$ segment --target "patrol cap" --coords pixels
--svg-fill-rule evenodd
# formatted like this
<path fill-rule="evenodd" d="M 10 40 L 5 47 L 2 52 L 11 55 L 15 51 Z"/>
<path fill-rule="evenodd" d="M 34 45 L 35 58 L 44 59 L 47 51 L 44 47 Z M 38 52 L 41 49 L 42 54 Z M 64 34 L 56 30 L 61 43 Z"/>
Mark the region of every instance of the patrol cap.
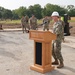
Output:
<path fill-rule="evenodd" d="M 51 16 L 53 17 L 54 16 L 58 16 L 59 18 L 59 13 L 56 11 L 54 11 Z"/>

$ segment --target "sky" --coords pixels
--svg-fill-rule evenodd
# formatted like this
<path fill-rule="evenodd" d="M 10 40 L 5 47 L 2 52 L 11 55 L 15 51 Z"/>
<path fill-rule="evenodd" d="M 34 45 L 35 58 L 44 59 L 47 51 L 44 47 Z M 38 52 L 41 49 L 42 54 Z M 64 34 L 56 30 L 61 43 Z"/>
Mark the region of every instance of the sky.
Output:
<path fill-rule="evenodd" d="M 17 9 L 22 6 L 27 7 L 31 6 L 29 5 L 40 4 L 42 8 L 43 7 L 48 3 L 55 4 L 62 6 L 73 5 L 75 6 L 75 0 L 0 0 L 0 6 L 4 7 L 4 8 L 12 10 Z"/>

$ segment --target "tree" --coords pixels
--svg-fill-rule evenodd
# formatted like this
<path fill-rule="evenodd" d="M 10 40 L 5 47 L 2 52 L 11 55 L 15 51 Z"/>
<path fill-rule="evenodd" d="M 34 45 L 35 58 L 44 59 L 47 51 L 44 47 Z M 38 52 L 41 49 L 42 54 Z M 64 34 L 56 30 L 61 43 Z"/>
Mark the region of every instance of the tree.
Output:
<path fill-rule="evenodd" d="M 0 11 L 0 20 L 2 17 L 2 13 Z"/>
<path fill-rule="evenodd" d="M 28 8 L 30 18 L 32 15 L 33 13 L 34 15 L 34 8 L 31 4 Z"/>
<path fill-rule="evenodd" d="M 46 8 L 43 8 L 41 13 L 43 18 L 45 15 L 46 17 Z"/>
<path fill-rule="evenodd" d="M 12 13 L 13 15 L 12 19 L 19 19 L 18 13 L 17 15 L 13 9 Z"/>
<path fill-rule="evenodd" d="M 68 11 L 68 15 L 72 17 L 74 17 L 75 15 L 75 9 L 70 9 L 72 10 Z"/>
<path fill-rule="evenodd" d="M 13 19 L 11 18 L 16 19 L 18 19 L 22 17 L 23 16 L 28 15 L 30 18 L 33 13 L 38 19 L 44 18 L 42 17 L 47 16 L 51 16 L 52 12 L 56 11 L 59 12 L 60 16 L 62 16 L 66 13 L 70 15 L 71 16 L 75 16 L 75 6 L 73 5 L 69 5 L 65 8 L 58 5 L 54 5 L 49 3 L 45 5 L 44 8 L 41 8 L 41 5 L 37 4 L 33 5 L 34 6 L 31 5 L 27 8 L 23 6 L 22 6 L 17 9 L 11 11 L 11 10 L 6 9 L 2 7 L 0 7 L 0 18 L 3 19 Z"/>
<path fill-rule="evenodd" d="M 28 11 L 29 11 L 29 15 L 30 17 L 33 13 L 38 19 L 42 18 L 41 12 L 42 10 L 41 6 L 38 4 L 33 5 L 35 6 L 30 5 L 32 6 L 29 6 Z"/>
<path fill-rule="evenodd" d="M 68 11 L 73 10 L 75 8 L 74 5 L 68 5 L 67 8 Z"/>
<path fill-rule="evenodd" d="M 35 4 L 33 8 L 34 9 L 34 13 L 37 18 L 40 19 L 42 18 L 42 14 L 41 13 L 42 9 L 40 5 L 39 4 Z"/>
<path fill-rule="evenodd" d="M 0 7 L 0 19 L 2 19 L 2 14 L 4 10 L 4 8 L 2 7 Z"/>
<path fill-rule="evenodd" d="M 60 15 L 65 14 L 65 9 L 57 5 L 55 5 L 48 3 L 47 5 L 46 3 L 46 7 L 45 5 L 43 12 L 41 13 L 45 15 L 43 16 L 48 15 L 46 16 L 51 16 L 52 12 L 56 11 L 60 13 Z"/>
<path fill-rule="evenodd" d="M 13 11 L 17 14 L 18 14 L 19 18 L 21 18 L 21 17 L 26 15 L 27 14 L 27 10 L 26 7 L 22 7 L 24 6 L 20 7 L 20 8 Z"/>
<path fill-rule="evenodd" d="M 5 9 L 2 14 L 2 17 L 5 19 L 12 19 L 12 15 L 13 17 L 12 12 L 13 11 L 6 9 Z"/>

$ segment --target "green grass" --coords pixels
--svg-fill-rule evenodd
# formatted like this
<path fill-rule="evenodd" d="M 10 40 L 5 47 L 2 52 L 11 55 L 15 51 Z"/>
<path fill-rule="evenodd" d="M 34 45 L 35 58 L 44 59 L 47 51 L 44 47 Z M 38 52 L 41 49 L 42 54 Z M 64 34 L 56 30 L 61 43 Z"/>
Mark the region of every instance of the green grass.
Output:
<path fill-rule="evenodd" d="M 67 22 L 75 22 L 75 20 L 70 20 Z"/>
<path fill-rule="evenodd" d="M 11 20 L 13 21 L 9 20 L 5 20 L 7 21 L 0 21 L 0 23 L 5 24 L 21 24 L 21 20 Z M 38 20 L 38 24 L 41 24 L 42 22 L 42 20 Z"/>
<path fill-rule="evenodd" d="M 5 24 L 20 24 L 22 22 L 19 20 L 11 20 L 13 21 L 9 20 L 5 20 L 7 21 L 0 21 L 0 23 Z"/>
<path fill-rule="evenodd" d="M 7 21 L 0 21 L 0 23 L 5 24 L 21 24 L 21 20 L 11 20 L 13 21 L 9 20 L 5 20 Z M 38 24 L 42 24 L 42 20 L 38 20 L 38 22 L 37 20 Z M 70 20 L 67 22 L 75 22 L 75 20 Z"/>

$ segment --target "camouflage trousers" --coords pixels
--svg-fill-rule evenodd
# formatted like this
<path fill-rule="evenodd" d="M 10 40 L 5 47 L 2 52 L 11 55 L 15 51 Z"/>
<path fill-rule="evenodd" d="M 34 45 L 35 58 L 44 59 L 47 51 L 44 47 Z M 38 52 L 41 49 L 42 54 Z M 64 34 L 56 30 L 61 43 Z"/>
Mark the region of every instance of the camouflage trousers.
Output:
<path fill-rule="evenodd" d="M 27 31 L 26 28 L 29 30 L 30 30 L 30 28 L 29 24 L 23 24 L 22 26 L 23 34 L 25 30 L 25 33 Z"/>
<path fill-rule="evenodd" d="M 37 30 L 37 25 L 33 24 L 32 26 L 31 24 L 31 29 L 33 30 Z"/>
<path fill-rule="evenodd" d="M 63 58 L 61 52 L 61 41 L 55 41 L 54 43 L 53 41 L 52 50 L 52 56 L 53 56 L 55 60 L 60 60 L 58 61 L 63 62 Z"/>
<path fill-rule="evenodd" d="M 29 31 L 30 29 L 30 27 L 28 23 L 26 23 L 26 27 Z"/>
<path fill-rule="evenodd" d="M 43 27 L 43 31 L 45 31 L 47 29 L 48 32 L 49 30 L 49 25 L 44 25 Z"/>
<path fill-rule="evenodd" d="M 22 24 L 22 30 L 24 34 L 24 31 L 26 31 L 26 27 L 25 24 Z"/>

